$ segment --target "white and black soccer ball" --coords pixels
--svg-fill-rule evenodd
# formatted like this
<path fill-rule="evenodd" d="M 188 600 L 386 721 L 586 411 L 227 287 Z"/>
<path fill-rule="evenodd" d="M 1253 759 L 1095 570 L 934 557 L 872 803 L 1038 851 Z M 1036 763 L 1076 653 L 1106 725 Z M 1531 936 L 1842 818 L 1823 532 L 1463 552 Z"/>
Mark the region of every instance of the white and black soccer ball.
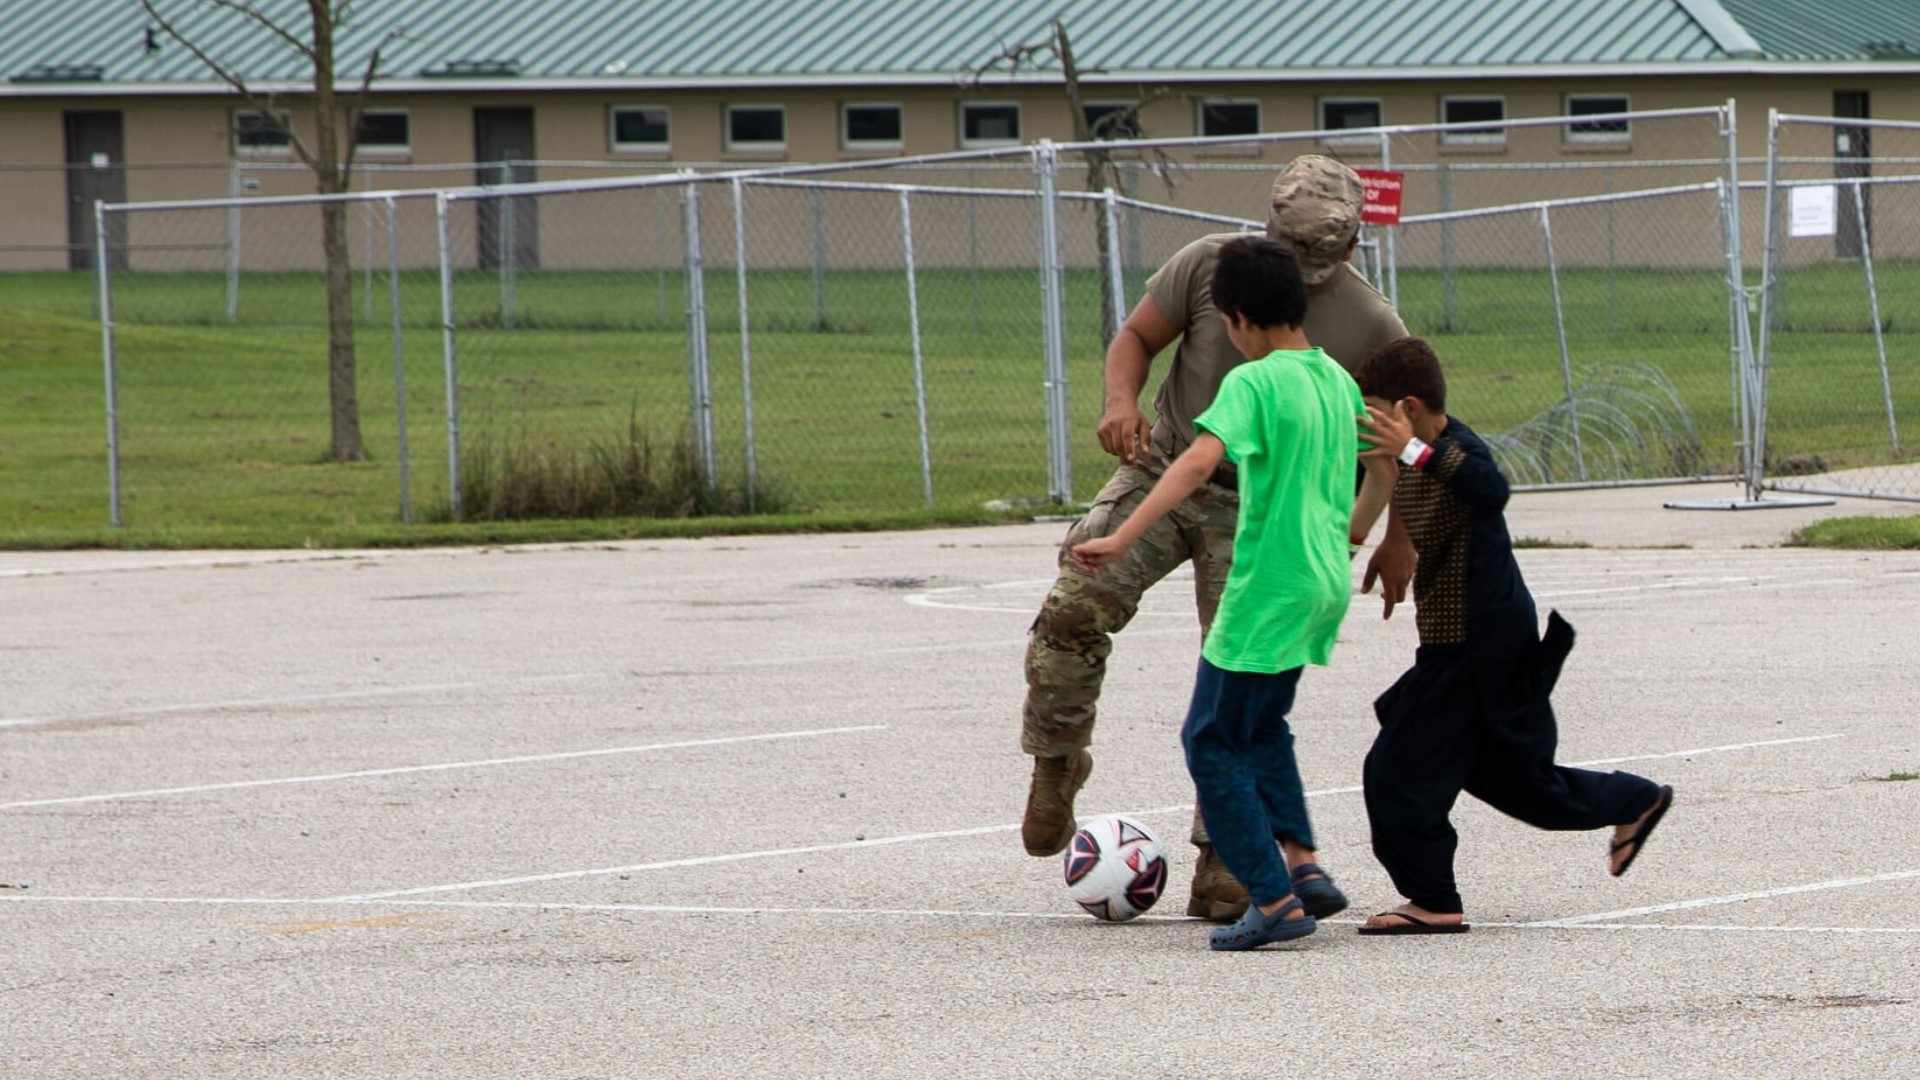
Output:
<path fill-rule="evenodd" d="M 1104 921 L 1121 922 L 1133 919 L 1152 907 L 1165 889 L 1169 870 L 1160 842 L 1142 823 L 1124 816 L 1109 815 L 1088 821 L 1074 834 L 1064 854 L 1064 875 L 1070 897 L 1090 914 Z"/>

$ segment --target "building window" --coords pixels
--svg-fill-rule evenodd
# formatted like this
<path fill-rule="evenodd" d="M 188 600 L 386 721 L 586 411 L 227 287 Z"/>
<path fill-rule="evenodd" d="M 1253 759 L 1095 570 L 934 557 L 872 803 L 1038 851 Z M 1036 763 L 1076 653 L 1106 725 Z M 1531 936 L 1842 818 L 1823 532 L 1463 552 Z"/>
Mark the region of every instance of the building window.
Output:
<path fill-rule="evenodd" d="M 363 151 L 392 154 L 404 154 L 410 151 L 410 114 L 405 110 L 368 110 L 360 114 L 354 135 L 356 147 Z"/>
<path fill-rule="evenodd" d="M 666 152 L 670 147 L 670 124 L 668 108 L 658 106 L 614 106 L 609 111 L 609 143 L 612 150 L 630 152 Z"/>
<path fill-rule="evenodd" d="M 284 111 L 276 111 L 277 125 L 265 114 L 257 111 L 235 111 L 232 115 L 232 133 L 234 153 L 243 156 L 282 156 L 291 154 L 291 138 L 288 132 L 291 125 L 291 113 Z"/>
<path fill-rule="evenodd" d="M 896 104 L 849 103 L 842 106 L 841 136 L 843 149 L 852 150 L 893 150 L 903 146 L 903 107 Z"/>
<path fill-rule="evenodd" d="M 1323 98 L 1318 101 L 1319 127 L 1322 132 L 1336 132 L 1351 129 L 1380 127 L 1383 123 L 1381 101 L 1377 98 Z M 1328 136 L 1325 141 L 1336 141 L 1340 136 Z M 1361 136 L 1360 141 L 1370 140 L 1372 136 Z"/>
<path fill-rule="evenodd" d="M 1211 137 L 1258 135 L 1260 129 L 1260 106 L 1256 101 L 1202 101 L 1197 108 L 1197 127 L 1199 135 Z"/>
<path fill-rule="evenodd" d="M 726 107 L 726 150 L 751 152 L 784 150 L 786 145 L 785 107 L 777 105 L 741 105 Z"/>
<path fill-rule="evenodd" d="M 1441 102 L 1441 122 L 1446 124 L 1467 123 L 1497 123 L 1506 120 L 1504 97 L 1444 97 Z M 1440 142 L 1448 146 L 1502 146 L 1506 140 L 1505 128 L 1500 125 L 1476 128 L 1465 128 L 1441 132 Z"/>
<path fill-rule="evenodd" d="M 1630 139 L 1630 125 L 1628 120 L 1610 118 L 1612 114 L 1623 114 L 1630 111 L 1629 97 L 1622 94 L 1571 94 L 1566 97 L 1565 115 L 1576 117 L 1594 117 L 1588 120 L 1568 124 L 1564 132 L 1567 142 L 1594 143 L 1618 143 Z"/>
<path fill-rule="evenodd" d="M 961 103 L 961 145 L 966 147 L 1000 145 L 1018 142 L 1021 136 L 1020 106 L 1012 103 Z"/>
<path fill-rule="evenodd" d="M 1098 140 L 1111 140 L 1139 138 L 1141 133 L 1137 111 L 1129 115 L 1126 111 L 1135 107 L 1133 103 L 1104 102 L 1083 105 L 1083 114 L 1091 138 Z"/>

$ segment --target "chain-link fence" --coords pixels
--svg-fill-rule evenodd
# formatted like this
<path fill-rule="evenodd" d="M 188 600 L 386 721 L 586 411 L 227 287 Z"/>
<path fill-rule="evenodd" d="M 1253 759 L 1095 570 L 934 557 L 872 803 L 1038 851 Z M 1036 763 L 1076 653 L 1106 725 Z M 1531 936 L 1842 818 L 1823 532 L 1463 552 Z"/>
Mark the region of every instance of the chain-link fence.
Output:
<path fill-rule="evenodd" d="M 320 248 L 326 203 L 307 200 L 129 206 L 116 221 L 102 211 L 101 255 L 113 237 L 125 238 L 127 258 L 104 257 L 99 307 L 105 316 L 111 520 L 118 525 L 124 516 L 154 526 L 213 524 L 239 528 L 266 521 L 304 520 L 316 527 L 360 520 L 413 519 L 416 490 L 445 491 L 447 482 L 439 346 L 440 315 L 431 199 L 380 197 L 332 202 L 342 214 L 342 238 L 374 286 L 355 297 L 346 281 L 339 351 L 333 351 L 327 275 L 307 269 L 306 251 Z M 378 221 L 375 246 L 365 250 L 352 243 L 361 212 Z M 339 465 L 342 448 L 357 448 L 365 463 Z M 237 217 L 244 219 L 244 244 L 228 245 Z M 290 241 L 303 247 L 297 258 L 284 249 Z"/>
<path fill-rule="evenodd" d="M 1494 438 L 1517 482 L 1535 484 L 1643 482 L 1737 472 L 1749 441 L 1735 213 L 1730 109 L 1629 115 L 1632 143 L 1590 163 L 1564 160 L 1569 118 L 1510 122 L 1501 161 L 1482 161 L 1448 142 L 1459 126 L 1072 147 L 1035 146 L 887 161 L 707 173 L 556 179 L 542 162 L 538 181 L 342 196 L 365 466 L 327 467 L 336 403 L 318 201 L 262 195 L 192 204 L 115 204 L 102 209 L 109 364 L 118 382 L 111 475 L 142 523 L 217 514 L 223 495 L 183 466 L 228 454 L 235 469 L 286 474 L 288 491 L 338 493 L 334 519 L 396 514 L 460 518 L 525 515 L 528 506 L 500 507 L 507 473 L 588 469 L 613 457 L 654 454 L 754 510 L 879 510 L 1003 501 L 1070 502 L 1094 491 L 1112 466 L 1095 442 L 1105 343 L 1161 262 L 1200 234 L 1259 229 L 1278 163 L 1309 150 L 1405 172 L 1402 224 L 1366 228 L 1357 261 L 1451 364 L 1453 408 Z M 229 370 L 183 365 L 166 393 L 167 350 L 197 350 Z M 181 468 L 162 469 L 146 449 L 166 440 Z M 1673 157 L 1653 162 L 1621 155 L 1656 147 Z M 1519 151 L 1555 158 L 1522 168 Z"/>
<path fill-rule="evenodd" d="M 1723 183 L 1713 182 L 1643 192 L 1409 217 L 1399 226 L 1400 308 L 1403 320 L 1433 341 L 1448 365 L 1449 407 L 1486 434 L 1514 482 L 1525 485 L 1691 479 L 1736 475 L 1744 459 L 1739 390 L 1742 369 L 1728 284 Z"/>
<path fill-rule="evenodd" d="M 1920 123 L 1776 115 L 1771 118 L 1767 177 L 1765 278 L 1760 300 L 1759 348 L 1762 486 L 1776 490 L 1920 500 L 1920 340 L 1920 138 Z"/>

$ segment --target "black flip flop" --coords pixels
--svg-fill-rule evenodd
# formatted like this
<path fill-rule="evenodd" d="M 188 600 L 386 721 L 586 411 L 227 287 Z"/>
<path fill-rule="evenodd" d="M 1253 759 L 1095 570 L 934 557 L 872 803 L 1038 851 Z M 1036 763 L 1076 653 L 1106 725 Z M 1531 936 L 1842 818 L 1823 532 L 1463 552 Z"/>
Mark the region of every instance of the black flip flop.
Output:
<path fill-rule="evenodd" d="M 1660 789 L 1657 802 L 1638 830 L 1629 838 L 1613 843 L 1610 847 L 1610 857 L 1624 849 L 1630 849 L 1625 859 L 1616 867 L 1610 867 L 1610 873 L 1616 877 L 1623 875 L 1636 859 L 1646 840 L 1671 806 L 1674 794 L 1672 787 L 1663 785 Z"/>
<path fill-rule="evenodd" d="M 1404 924 L 1381 926 L 1362 925 L 1356 932 L 1361 935 L 1372 936 L 1390 936 L 1456 934 L 1469 932 L 1472 927 L 1468 923 L 1446 924 L 1429 922 L 1403 912 L 1395 911 L 1385 911 L 1377 914 L 1405 920 Z"/>

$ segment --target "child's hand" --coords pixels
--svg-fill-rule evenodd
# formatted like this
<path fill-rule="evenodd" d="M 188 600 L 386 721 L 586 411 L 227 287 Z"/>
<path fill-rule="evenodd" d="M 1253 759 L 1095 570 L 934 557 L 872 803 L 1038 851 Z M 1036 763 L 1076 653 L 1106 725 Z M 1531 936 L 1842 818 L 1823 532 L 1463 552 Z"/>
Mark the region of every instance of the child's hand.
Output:
<path fill-rule="evenodd" d="M 1070 554 L 1076 566 L 1085 571 L 1091 572 L 1118 561 L 1131 544 L 1122 542 L 1112 535 L 1086 541 L 1074 546 Z"/>
<path fill-rule="evenodd" d="M 1400 404 L 1396 400 L 1388 410 L 1371 404 L 1366 405 L 1366 415 L 1359 417 L 1358 421 L 1363 430 L 1360 435 L 1362 441 L 1371 445 L 1371 449 L 1361 451 L 1361 459 L 1396 460 L 1413 435 L 1411 420 L 1406 415 Z"/>

